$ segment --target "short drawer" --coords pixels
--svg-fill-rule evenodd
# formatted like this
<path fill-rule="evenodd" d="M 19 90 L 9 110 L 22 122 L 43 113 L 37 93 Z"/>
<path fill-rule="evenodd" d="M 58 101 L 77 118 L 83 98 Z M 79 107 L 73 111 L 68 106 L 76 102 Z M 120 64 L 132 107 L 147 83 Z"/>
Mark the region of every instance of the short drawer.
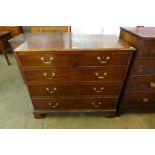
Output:
<path fill-rule="evenodd" d="M 42 32 L 68 32 L 69 30 L 68 31 L 68 26 L 32 26 L 31 28 L 31 32 L 35 33 Z"/>
<path fill-rule="evenodd" d="M 75 98 L 73 97 L 70 97 L 66 98 L 56 98 L 40 99 L 41 98 L 32 99 L 33 105 L 34 105 L 34 109 L 39 110 L 69 110 L 88 109 L 96 110 L 98 109 L 102 110 L 111 109 L 116 109 L 117 99 L 117 98 L 110 97 L 100 98 L 92 98 L 94 97 L 84 98 L 79 97 Z"/>
<path fill-rule="evenodd" d="M 109 51 L 103 51 L 99 53 L 96 53 L 98 52 L 92 54 L 90 51 L 88 54 L 84 54 L 78 55 L 78 66 L 107 66 L 108 68 L 108 66 L 112 67 L 110 66 L 117 67 L 115 66 L 120 67 L 124 67 L 128 66 L 130 61 L 131 55 L 130 53 Z"/>
<path fill-rule="evenodd" d="M 38 67 L 50 68 L 67 67 L 72 67 L 74 64 L 74 57 L 71 55 L 59 54 L 61 55 L 57 54 L 53 54 L 49 53 L 46 54 L 45 52 L 41 54 L 37 53 L 37 51 L 35 52 L 38 54 L 18 54 L 18 58 L 20 62 L 23 67 L 34 68 L 32 67 L 38 68 L 36 67 L 40 68 Z"/>
<path fill-rule="evenodd" d="M 141 58 L 139 59 L 138 59 L 134 66 L 134 72 L 133 70 L 134 75 L 152 75 L 150 74 L 154 75 L 155 73 L 155 58 Z"/>
<path fill-rule="evenodd" d="M 149 77 L 145 76 L 146 77 L 141 76 L 143 77 L 133 77 L 129 80 L 128 85 L 128 91 L 155 91 L 155 76 L 147 76 Z"/>
<path fill-rule="evenodd" d="M 151 43 L 149 44 L 144 44 L 140 52 L 140 56 L 143 57 L 155 57 L 155 43 Z"/>
<path fill-rule="evenodd" d="M 80 83 L 64 84 L 60 84 L 36 85 L 28 85 L 29 90 L 32 97 L 46 97 L 57 96 L 74 95 L 119 95 L 120 91 L 122 87 L 122 85 L 121 83 L 111 82 L 106 82 L 104 83 Z"/>
<path fill-rule="evenodd" d="M 48 83 L 52 82 L 61 81 L 99 81 L 112 81 L 121 82 L 124 80 L 126 73 L 127 69 L 125 68 L 104 68 L 100 69 L 96 68 L 92 68 L 90 69 L 72 70 L 71 69 L 65 70 L 24 70 L 25 80 L 26 78 L 27 82 L 32 83 L 49 82 Z"/>
<path fill-rule="evenodd" d="M 155 105 L 155 93 L 151 92 L 127 92 L 129 93 L 125 93 L 123 98 L 122 105 L 125 104 L 132 105 L 141 106 L 145 105 L 143 106 L 148 106 L 152 104 Z"/>

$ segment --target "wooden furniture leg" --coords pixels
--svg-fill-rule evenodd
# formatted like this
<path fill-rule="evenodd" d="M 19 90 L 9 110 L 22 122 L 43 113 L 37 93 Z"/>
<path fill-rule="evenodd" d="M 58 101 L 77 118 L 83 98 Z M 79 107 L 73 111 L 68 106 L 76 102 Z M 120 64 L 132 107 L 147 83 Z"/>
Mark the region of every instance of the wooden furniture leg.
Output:
<path fill-rule="evenodd" d="M 116 112 L 114 111 L 110 111 L 112 112 L 107 112 L 106 116 L 108 117 L 106 118 L 112 118 L 116 117 Z"/>
<path fill-rule="evenodd" d="M 35 119 L 40 119 L 46 117 L 47 113 L 34 112 L 33 113 Z"/>
<path fill-rule="evenodd" d="M 2 52 L 3 53 L 8 65 L 10 65 L 10 63 L 7 55 L 7 51 L 2 42 L 0 40 L 0 48 Z"/>

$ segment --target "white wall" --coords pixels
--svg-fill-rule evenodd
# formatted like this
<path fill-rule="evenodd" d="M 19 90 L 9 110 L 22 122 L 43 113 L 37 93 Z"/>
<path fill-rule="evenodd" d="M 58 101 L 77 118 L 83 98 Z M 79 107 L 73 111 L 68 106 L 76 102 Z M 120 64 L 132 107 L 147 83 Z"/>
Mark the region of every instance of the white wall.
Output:
<path fill-rule="evenodd" d="M 90 0 L 90 4 L 88 1 L 84 3 L 87 7 L 83 7 L 81 8 L 79 13 L 75 13 L 76 15 L 79 14 L 77 17 L 81 16 L 80 17 L 80 20 L 78 17 L 76 22 L 74 20 L 74 16 L 70 17 L 70 18 L 77 24 L 73 25 L 73 31 L 77 32 L 88 33 L 100 33 L 101 27 L 104 27 L 104 33 L 107 34 L 114 34 L 118 35 L 119 33 L 119 27 L 122 26 L 155 26 L 155 5 L 153 0 L 105 0 Z M 83 3 L 82 0 L 80 4 L 78 2 L 78 8 L 80 8 L 80 5 Z M 87 10 L 84 9 L 87 8 Z"/>
<path fill-rule="evenodd" d="M 92 34 L 114 34 L 118 35 L 119 33 L 119 26 L 113 26 L 109 27 L 111 26 L 99 25 L 98 26 L 88 25 L 87 24 L 82 26 L 80 25 L 72 26 L 72 32 L 77 33 Z"/>
<path fill-rule="evenodd" d="M 10 1 L 10 0 L 3 1 L 3 6 L 0 11 L 0 25 L 23 25 L 21 26 L 28 25 L 72 25 L 72 31 L 76 33 L 97 33 L 97 34 L 101 32 L 101 27 L 104 27 L 104 34 L 119 34 L 119 26 L 135 26 L 139 25 L 150 26 L 155 26 L 155 9 L 154 0 L 42 0 L 38 1 L 34 0 L 35 1 L 29 0 L 25 1 L 19 0 Z M 5 5 L 7 8 L 7 12 Z"/>

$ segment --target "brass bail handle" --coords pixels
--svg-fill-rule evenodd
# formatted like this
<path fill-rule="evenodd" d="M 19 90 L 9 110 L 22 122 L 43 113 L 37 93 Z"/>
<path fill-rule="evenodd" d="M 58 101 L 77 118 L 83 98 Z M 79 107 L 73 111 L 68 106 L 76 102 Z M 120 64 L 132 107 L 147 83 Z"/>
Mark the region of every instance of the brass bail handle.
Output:
<path fill-rule="evenodd" d="M 49 102 L 48 105 L 52 108 L 53 108 L 57 107 L 59 103 L 55 102 L 57 103 L 53 103 Z"/>
<path fill-rule="evenodd" d="M 90 103 L 94 106 L 93 107 L 97 108 L 98 106 L 99 108 L 102 103 L 100 102 L 95 103 L 95 102 Z"/>
<path fill-rule="evenodd" d="M 51 94 L 55 93 L 57 89 L 55 86 L 52 91 L 51 89 L 50 91 L 50 88 L 46 88 L 46 91 Z"/>
<path fill-rule="evenodd" d="M 53 57 L 50 57 L 45 56 L 41 57 L 41 59 L 42 60 L 44 64 L 48 64 L 52 63 L 53 59 Z"/>
<path fill-rule="evenodd" d="M 141 100 L 145 103 L 148 103 L 149 101 L 149 99 L 145 97 Z"/>
<path fill-rule="evenodd" d="M 151 82 L 150 85 L 151 88 L 155 88 L 155 82 Z"/>
<path fill-rule="evenodd" d="M 55 74 L 56 73 L 53 73 L 49 75 L 46 73 L 43 74 L 46 79 L 51 80 L 54 78 Z"/>
<path fill-rule="evenodd" d="M 98 89 L 95 87 L 93 87 L 93 90 L 98 93 L 102 92 L 104 89 L 104 87 L 101 87 L 100 90 L 96 90 Z"/>
<path fill-rule="evenodd" d="M 99 76 L 101 75 L 97 72 L 95 72 L 96 77 L 100 79 L 106 78 L 104 77 L 107 76 L 107 72 L 104 72 L 103 75 L 105 76 Z"/>
<path fill-rule="evenodd" d="M 98 61 L 99 59 L 100 63 L 104 64 L 108 62 L 110 60 L 110 56 L 101 56 L 103 57 L 99 56 L 97 58 Z"/>

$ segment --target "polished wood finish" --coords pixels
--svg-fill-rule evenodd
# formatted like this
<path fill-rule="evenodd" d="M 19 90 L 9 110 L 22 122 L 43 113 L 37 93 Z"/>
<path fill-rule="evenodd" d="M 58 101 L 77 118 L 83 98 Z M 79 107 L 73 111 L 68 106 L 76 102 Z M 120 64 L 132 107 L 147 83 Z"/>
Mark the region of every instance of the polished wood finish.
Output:
<path fill-rule="evenodd" d="M 10 65 L 9 58 L 8 60 L 7 51 L 8 53 L 6 45 L 8 41 L 10 38 L 10 31 L 2 31 L 4 32 L 0 32 L 0 51 L 3 53 L 8 65 Z"/>
<path fill-rule="evenodd" d="M 93 54 L 88 53 L 82 54 L 81 53 L 78 57 L 78 61 L 79 60 L 77 65 L 80 66 L 102 66 L 117 67 L 115 66 L 120 67 L 127 67 L 129 65 L 129 61 L 131 56 L 130 53 L 125 53 L 122 51 L 123 52 L 118 51 L 118 52 L 111 51 L 107 51 L 107 53 L 105 50 L 104 54 L 104 56 L 102 52 L 97 52 Z"/>
<path fill-rule="evenodd" d="M 135 105 L 140 107 L 145 106 L 154 105 L 155 107 L 155 99 L 154 95 L 155 97 L 155 92 L 146 92 L 142 91 L 136 92 L 132 91 L 134 92 L 129 92 L 127 97 L 123 99 L 125 100 L 122 100 L 126 103 L 124 104 L 130 105 L 131 103 L 131 107 L 133 105 L 134 107 Z"/>
<path fill-rule="evenodd" d="M 100 111 L 105 113 L 109 117 L 113 117 L 116 115 L 117 107 L 117 103 L 123 86 L 134 49 L 134 48 L 121 40 L 117 37 L 112 35 L 74 35 L 71 33 L 58 33 L 54 32 L 54 33 L 31 34 L 23 43 L 14 50 L 16 55 L 17 61 L 24 80 L 27 85 L 32 101 L 34 108 L 34 118 L 41 118 L 45 114 L 49 112 L 58 112 L 81 111 L 90 112 Z M 13 40 L 16 44 L 16 40 Z"/>
<path fill-rule="evenodd" d="M 65 110 L 70 110 L 70 112 L 73 108 L 73 111 L 79 111 L 80 109 L 85 110 L 90 110 L 94 111 L 99 110 L 105 110 L 116 109 L 117 102 L 117 98 L 113 97 L 87 97 L 75 97 L 77 98 L 71 97 L 63 97 L 65 98 L 60 97 L 58 98 L 49 98 L 51 99 L 45 98 L 47 99 L 43 98 L 39 99 L 40 98 L 35 99 L 35 98 L 32 99 L 34 107 L 37 110 L 50 110 L 54 111 Z"/>
<path fill-rule="evenodd" d="M 155 47 L 155 44 L 151 42 L 152 43 L 146 43 L 143 47 L 140 53 L 140 57 L 155 57 L 155 49 L 154 51 Z"/>
<path fill-rule="evenodd" d="M 31 31 L 32 33 L 36 33 L 51 32 L 71 32 L 71 26 L 31 26 Z"/>
<path fill-rule="evenodd" d="M 129 81 L 128 86 L 128 91 L 143 91 L 150 92 L 148 91 L 152 92 L 155 91 L 155 76 L 134 76 L 136 77 L 131 77 L 133 78 Z"/>
<path fill-rule="evenodd" d="M 20 34 L 21 32 L 22 34 L 22 27 L 20 26 L 0 26 L 0 31 L 10 31 L 11 36 L 12 38 Z"/>
<path fill-rule="evenodd" d="M 36 69 L 36 67 L 41 68 L 41 67 L 46 68 L 54 68 L 58 67 L 56 68 L 67 67 L 72 67 L 74 65 L 74 61 L 73 57 L 74 55 L 61 54 L 47 53 L 45 55 L 44 51 L 41 55 L 40 53 L 35 54 L 37 53 L 31 54 L 20 54 L 19 57 L 21 63 L 24 68 L 31 68 L 35 67 Z M 50 61 L 50 63 L 44 63 L 45 60 L 45 62 Z M 41 59 L 42 57 L 43 59 L 43 60 Z M 52 60 L 49 59 L 52 58 Z"/>
<path fill-rule="evenodd" d="M 33 113 L 34 117 L 34 118 L 39 119 L 45 117 L 46 117 L 47 113 L 39 112 L 34 111 Z"/>
<path fill-rule="evenodd" d="M 122 83 L 118 82 L 99 82 L 95 82 L 87 83 L 89 82 L 79 83 L 71 83 L 71 82 L 68 84 L 61 83 L 53 84 L 44 84 L 40 85 L 30 84 L 28 85 L 29 91 L 31 95 L 31 96 L 36 97 L 42 96 L 43 97 L 63 96 L 72 95 L 89 95 L 119 95 L 119 93 L 122 87 Z"/>
<path fill-rule="evenodd" d="M 24 70 L 25 80 L 26 78 L 27 83 L 48 83 L 62 81 L 75 81 L 73 82 L 80 81 L 102 81 L 110 81 L 123 82 L 127 69 L 121 68 L 83 68 L 85 69 L 75 70 L 76 69 L 60 70 L 57 69 L 53 70 Z"/>
<path fill-rule="evenodd" d="M 130 53 L 122 51 L 123 52 L 119 51 L 115 52 L 116 51 L 105 51 L 103 55 L 103 52 L 90 53 L 90 51 L 84 51 L 86 52 L 76 55 L 70 55 L 62 53 L 64 54 L 59 53 L 59 54 L 53 52 L 53 53 L 42 53 L 38 52 L 36 56 L 36 51 L 34 54 L 30 54 L 28 55 L 27 53 L 23 54 L 19 54 L 20 58 L 19 58 L 21 63 L 24 68 L 39 67 L 53 68 L 58 67 L 56 68 L 67 67 L 71 67 L 74 65 L 82 67 L 82 66 L 86 67 L 87 66 L 99 66 L 122 67 L 126 67 L 128 66 L 130 61 L 129 61 L 131 56 Z M 40 58 L 43 58 L 45 62 L 46 61 L 50 61 L 50 63 L 43 63 L 43 60 Z M 78 62 L 74 63 L 76 58 L 77 60 L 78 58 Z M 108 56 L 109 58 L 109 59 L 104 61 Z M 50 59 L 50 58 L 52 58 L 51 62 Z"/>
<path fill-rule="evenodd" d="M 149 57 L 146 58 L 142 57 L 144 58 L 140 58 L 135 62 L 135 66 L 133 70 L 133 74 L 136 75 L 155 75 L 155 58 L 147 58 Z"/>
<path fill-rule="evenodd" d="M 45 33 L 27 34 L 23 34 L 17 39 L 19 40 L 20 38 L 24 40 L 25 38 L 25 42 L 24 42 L 14 50 L 16 53 L 25 54 L 36 54 L 43 53 L 45 54 L 52 53 L 50 54 L 57 52 L 57 54 L 67 54 L 71 55 L 78 54 L 83 54 L 87 52 L 92 53 L 94 53 L 94 49 L 97 52 L 103 52 L 108 51 L 110 55 L 112 53 L 109 51 L 116 52 L 123 52 L 124 50 L 124 54 L 129 53 L 135 49 L 122 40 L 119 40 L 118 36 L 112 35 L 81 35 L 70 33 L 64 33 L 56 32 L 54 33 Z M 17 42 L 16 38 L 15 37 L 12 41 L 13 42 Z M 74 51 L 74 53 L 71 52 Z"/>
<path fill-rule="evenodd" d="M 121 27 L 121 30 L 123 30 L 129 33 L 131 36 L 136 37 L 135 39 L 136 41 L 136 38 L 147 42 L 147 40 L 149 44 L 151 40 L 152 41 L 155 41 L 155 27 Z"/>
<path fill-rule="evenodd" d="M 125 41 L 127 42 L 137 49 L 130 69 L 130 74 L 129 74 L 121 102 L 120 107 L 120 113 L 123 112 L 127 111 L 142 112 L 155 111 L 155 28 L 153 27 L 123 27 L 125 28 L 121 28 L 120 34 L 120 38 Z"/>
<path fill-rule="evenodd" d="M 20 26 L 0 26 L 0 33 L 5 31 L 9 31 L 10 33 L 10 35 L 8 39 L 13 38 L 22 33 L 22 27 Z M 5 49 L 10 53 L 12 53 L 13 52 L 11 48 L 9 43 L 7 42 L 5 42 Z M 1 50 L 0 52 L 1 54 Z"/>

